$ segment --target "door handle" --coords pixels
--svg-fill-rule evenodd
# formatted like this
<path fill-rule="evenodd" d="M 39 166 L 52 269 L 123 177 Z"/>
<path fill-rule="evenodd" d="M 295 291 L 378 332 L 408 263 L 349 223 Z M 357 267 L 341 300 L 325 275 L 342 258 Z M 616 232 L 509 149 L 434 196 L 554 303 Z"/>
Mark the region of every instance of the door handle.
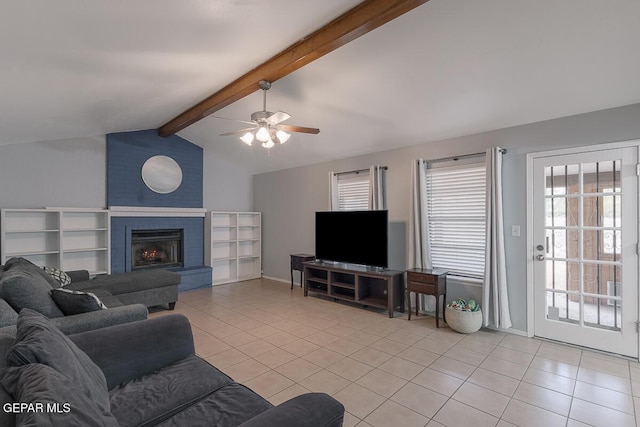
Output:
<path fill-rule="evenodd" d="M 541 261 L 545 260 L 545 256 L 542 254 L 538 254 L 535 258 L 537 259 L 535 260 Z"/>

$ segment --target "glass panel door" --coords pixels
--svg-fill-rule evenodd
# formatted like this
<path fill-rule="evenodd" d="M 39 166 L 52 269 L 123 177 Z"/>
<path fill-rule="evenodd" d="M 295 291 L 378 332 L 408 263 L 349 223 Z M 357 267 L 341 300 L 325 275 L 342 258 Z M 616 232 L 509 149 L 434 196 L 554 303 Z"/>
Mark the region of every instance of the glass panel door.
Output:
<path fill-rule="evenodd" d="M 637 205 L 636 147 L 630 148 L 545 157 L 534 159 L 534 252 L 535 335 L 637 357 L 638 347 L 635 323 L 637 319 Z"/>

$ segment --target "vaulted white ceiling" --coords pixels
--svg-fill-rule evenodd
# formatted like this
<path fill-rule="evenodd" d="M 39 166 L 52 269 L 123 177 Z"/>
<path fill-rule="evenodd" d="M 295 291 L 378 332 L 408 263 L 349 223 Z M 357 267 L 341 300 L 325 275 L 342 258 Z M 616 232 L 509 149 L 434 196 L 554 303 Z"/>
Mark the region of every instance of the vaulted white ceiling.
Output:
<path fill-rule="evenodd" d="M 301 165 L 640 102 L 640 2 L 633 0 L 551 0 L 529 1 L 497 0 L 432 0 L 280 80 L 268 91 L 267 106 L 270 111 L 284 110 L 293 116 L 287 123 L 321 128 L 320 135 L 294 134 L 288 143 L 269 150 L 244 145 L 235 137 L 222 137 L 218 134 L 241 128 L 245 125 L 209 117 L 181 131 L 179 135 L 256 173 Z M 0 19 L 0 144 L 54 140 L 157 127 L 360 2 L 356 0 L 170 0 L 108 1 L 37 0 L 4 2 Z M 224 117 L 247 120 L 252 112 L 262 109 L 261 92 L 257 92 L 215 113 Z"/>

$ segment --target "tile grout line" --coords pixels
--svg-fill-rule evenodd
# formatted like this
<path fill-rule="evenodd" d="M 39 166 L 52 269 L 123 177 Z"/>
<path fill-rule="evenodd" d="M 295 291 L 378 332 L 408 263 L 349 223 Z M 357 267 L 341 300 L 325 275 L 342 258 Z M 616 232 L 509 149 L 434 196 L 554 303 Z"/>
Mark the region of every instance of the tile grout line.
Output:
<path fill-rule="evenodd" d="M 476 365 L 469 375 L 462 381 L 461 385 L 457 387 L 440 408 L 438 411 L 436 411 L 431 419 L 434 419 L 444 406 L 452 399 L 458 401 L 455 399 L 453 399 L 453 395 L 455 395 L 464 384 L 468 382 L 474 385 L 469 379 L 472 375 L 480 369 L 482 364 L 491 356 L 492 352 L 499 347 L 506 348 L 515 351 L 519 351 L 523 353 L 528 353 L 522 351 L 517 348 L 513 348 L 506 346 L 502 345 L 508 335 L 503 335 L 494 347 L 490 353 L 486 354 L 480 363 Z M 452 346 L 446 352 L 442 354 L 438 354 L 436 359 L 432 361 L 429 365 L 425 365 L 419 364 L 422 366 L 422 370 L 411 378 L 410 379 L 406 379 L 402 377 L 397 377 L 404 381 L 406 386 L 407 383 L 417 384 L 412 381 L 426 369 L 430 368 L 431 365 L 439 360 L 444 356 L 445 357 L 451 358 L 445 354 L 452 348 L 462 343 L 463 343 L 464 338 L 457 342 Z M 235 327 L 234 325 L 222 319 L 216 317 L 209 312 L 205 311 L 206 304 L 198 305 L 201 308 L 198 308 L 187 303 L 184 304 L 188 306 L 192 309 L 203 314 L 204 315 L 220 321 L 230 326 Z M 559 363 L 568 363 L 561 360 L 557 360 L 554 358 L 550 358 L 544 355 L 541 355 L 540 352 L 543 348 L 541 344 L 536 350 L 536 351 L 526 367 L 525 372 L 531 369 L 537 369 L 532 366 L 534 361 L 536 357 L 541 357 L 552 360 Z M 560 376 L 574 381 L 572 390 L 571 395 L 571 403 L 569 407 L 569 413 L 570 415 L 572 409 L 575 397 L 575 392 L 577 385 L 578 378 L 573 378 L 560 374 L 550 371 L 542 371 L 547 373 Z M 383 339 L 390 339 L 387 337 L 401 330 L 401 328 L 396 328 L 395 331 L 382 336 L 378 335 L 379 339 L 363 347 L 368 348 L 370 347 L 375 350 L 378 350 L 370 346 Z M 233 308 L 233 302 L 225 301 L 224 309 L 227 310 L 235 311 L 235 308 Z M 583 351 L 581 351 L 578 366 L 578 374 L 582 365 L 585 354 Z M 419 347 L 414 347 L 415 343 L 408 345 L 401 341 L 390 340 L 404 345 L 408 348 L 414 348 L 424 350 Z M 410 359 L 406 359 L 398 354 L 402 353 L 401 351 L 400 353 L 392 354 L 386 353 L 392 358 L 399 358 L 399 359 L 411 361 Z M 372 412 L 374 411 L 397 394 L 398 390 L 389 397 L 381 396 L 386 399 L 380 405 L 375 408 Z M 223 340 L 211 334 L 207 330 L 203 330 L 200 328 L 197 329 L 201 329 L 205 336 L 209 336 L 224 342 Z M 290 320 L 299 316 L 298 314 L 287 316 L 279 316 L 284 320 Z M 373 369 L 379 369 L 391 375 L 398 376 L 390 372 L 386 371 L 378 366 L 373 366 L 366 364 Z M 428 337 L 432 334 L 437 331 L 430 328 L 430 332 L 425 336 L 423 336 L 419 339 L 421 340 Z M 252 334 L 247 330 L 240 328 L 239 331 L 248 333 L 252 335 L 258 339 L 265 340 L 261 337 L 259 337 Z M 629 375 L 629 381 L 631 384 L 631 365 L 627 363 L 627 368 Z M 518 379 L 518 383 L 514 392 L 514 395 L 520 385 L 524 382 L 522 378 Z M 238 299 L 237 294 L 224 296 L 228 298 L 232 300 Z M 342 320 L 337 321 L 337 323 L 343 325 L 348 326 L 349 324 Z M 342 353 L 338 352 L 342 356 L 341 360 L 348 357 L 350 358 L 351 354 L 346 355 Z M 507 405 L 513 400 L 519 400 L 514 398 L 512 394 L 509 398 Z M 345 339 L 348 337 L 346 336 L 333 335 L 340 339 Z M 392 401 L 409 410 L 414 411 L 400 403 Z M 595 369 L 596 372 L 601 372 L 607 374 L 609 371 L 602 371 L 599 369 Z M 307 337 L 301 338 L 296 336 L 297 339 L 302 339 L 308 342 L 311 342 L 305 338 Z M 346 378 L 344 379 L 348 381 L 352 384 L 357 382 L 356 381 L 352 381 Z M 634 404 L 634 411 L 633 415 L 637 414 L 637 410 L 635 407 L 635 401 Z M 541 409 L 545 409 L 527 402 L 524 402 Z M 321 367 L 319 369 L 329 372 L 327 368 Z M 595 386 L 602 387 L 602 384 L 591 384 Z M 289 333 L 290 332 L 280 329 L 278 330 L 285 333 Z M 294 381 L 294 385 L 299 385 L 304 388 L 305 387 Z M 631 398 L 633 402 L 633 388 L 631 391 Z M 276 315 L 273 311 L 265 310 L 267 312 Z M 546 387 L 537 386 L 545 389 L 555 391 Z M 504 409 L 502 413 L 498 419 L 501 419 L 504 414 Z M 296 358 L 306 360 L 301 356 L 296 356 Z M 281 345 L 274 345 L 275 348 L 281 348 Z M 362 329 L 358 329 L 358 331 L 350 335 L 352 335 L 358 332 L 362 332 Z M 607 387 L 603 387 L 613 391 L 618 391 Z M 612 408 L 608 408 L 620 412 L 624 413 L 626 412 L 616 410 Z M 230 345 L 230 347 L 235 349 L 238 347 Z M 309 325 L 305 323 L 306 327 L 313 327 Z M 321 329 L 313 328 L 319 331 L 324 331 Z M 327 346 L 321 345 L 320 348 L 324 348 Z M 269 368 L 270 371 L 276 371 L 272 368 Z M 372 390 L 366 389 L 372 392 L 378 394 Z M 463 363 L 465 363 L 459 360 L 453 359 Z M 567 420 L 571 418 L 567 415 Z M 239 316 L 243 314 L 238 312 Z M 345 378 L 337 374 L 336 374 L 342 378 Z M 557 414 L 551 410 L 550 412 Z M 275 301 L 275 298 L 271 300 Z M 299 319 L 298 322 L 302 322 Z M 252 358 L 254 357 L 246 355 Z M 360 419 L 357 416 L 356 419 Z M 258 321 L 258 319 L 253 319 Z M 419 334 L 414 334 L 417 336 Z M 370 415 L 371 411 L 368 415 L 366 416 Z M 313 344 L 318 345 L 316 344 L 312 342 Z M 326 366 L 328 367 L 332 365 Z M 532 385 L 538 386 L 534 384 Z M 197 327 L 196 325 L 193 326 Z M 607 361 L 606 359 L 603 360 Z"/>

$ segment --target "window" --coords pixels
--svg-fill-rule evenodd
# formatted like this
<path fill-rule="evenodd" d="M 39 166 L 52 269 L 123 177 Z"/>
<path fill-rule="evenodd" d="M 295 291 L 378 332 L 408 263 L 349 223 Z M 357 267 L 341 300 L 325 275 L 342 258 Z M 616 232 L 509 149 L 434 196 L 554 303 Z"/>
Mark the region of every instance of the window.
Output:
<path fill-rule="evenodd" d="M 369 210 L 370 184 L 369 171 L 364 172 L 344 174 L 338 175 L 337 180 L 338 204 L 338 210 Z"/>
<path fill-rule="evenodd" d="M 485 264 L 485 230 L 486 216 L 485 202 L 486 186 L 486 167 L 484 162 L 451 167 L 427 169 L 426 182 L 427 219 L 429 230 L 428 236 L 433 268 L 448 270 L 450 274 L 483 279 Z"/>

